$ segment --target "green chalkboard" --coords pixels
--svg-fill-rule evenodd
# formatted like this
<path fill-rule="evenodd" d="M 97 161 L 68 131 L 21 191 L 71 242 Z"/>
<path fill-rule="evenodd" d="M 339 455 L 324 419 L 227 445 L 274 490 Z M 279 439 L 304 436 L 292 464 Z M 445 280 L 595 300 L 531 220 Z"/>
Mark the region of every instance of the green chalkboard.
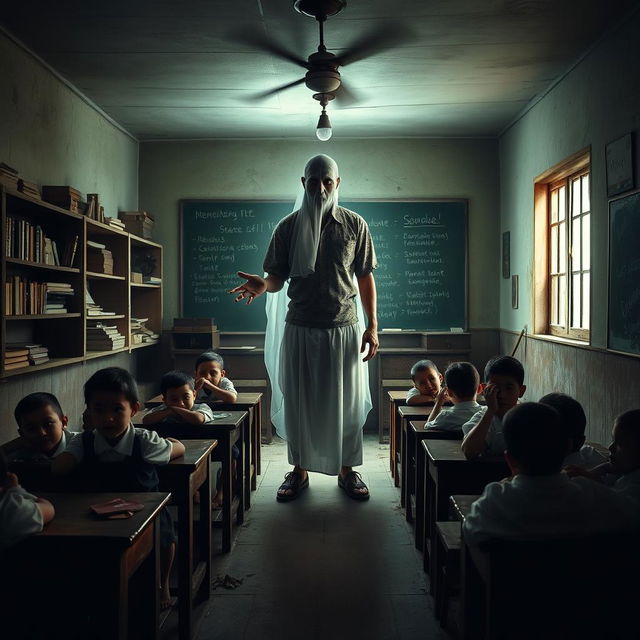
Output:
<path fill-rule="evenodd" d="M 378 295 L 379 328 L 392 328 L 439 331 L 467 327 L 467 200 L 381 201 L 345 201 L 340 204 L 359 213 L 368 222 L 376 250 L 379 266 L 375 273 Z M 186 317 L 213 317 L 222 331 L 263 331 L 265 327 L 264 297 L 258 298 L 251 306 L 236 304 L 227 291 L 241 282 L 235 273 L 239 270 L 262 274 L 262 262 L 275 225 L 291 210 L 292 204 L 287 202 L 184 200 L 180 202 L 181 262 L 181 314 Z"/>
<path fill-rule="evenodd" d="M 636 354 L 640 354 L 640 253 L 638 249 L 638 239 L 640 235 L 640 191 L 610 202 L 609 231 L 609 294 L 608 317 L 608 348 L 615 350 Z"/>

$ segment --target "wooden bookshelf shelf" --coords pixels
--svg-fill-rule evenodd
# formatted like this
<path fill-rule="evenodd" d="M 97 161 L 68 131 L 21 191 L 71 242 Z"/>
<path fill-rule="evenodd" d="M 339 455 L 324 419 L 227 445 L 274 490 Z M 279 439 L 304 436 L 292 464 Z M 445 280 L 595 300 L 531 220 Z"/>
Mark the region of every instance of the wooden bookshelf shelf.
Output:
<path fill-rule="evenodd" d="M 157 289 L 161 289 L 163 285 L 159 284 L 139 283 L 130 282 L 130 287 L 140 288 Z"/>
<path fill-rule="evenodd" d="M 2 377 L 11 377 L 22 374 L 35 372 L 67 365 L 79 363 L 83 361 L 85 357 L 79 356 L 80 357 L 60 358 L 52 358 L 45 363 L 38 365 L 31 365 L 26 367 L 22 367 L 17 369 L 7 370 L 3 372 Z"/>
<path fill-rule="evenodd" d="M 86 275 L 88 279 L 104 279 L 119 280 L 123 281 L 126 280 L 126 276 L 121 276 L 103 273 L 86 271 Z"/>
<path fill-rule="evenodd" d="M 127 316 L 124 314 L 117 314 L 115 315 L 98 315 L 100 316 L 92 315 L 87 315 L 86 317 L 87 321 L 91 321 L 95 320 L 100 321 L 106 321 L 111 320 L 122 319 Z"/>
<path fill-rule="evenodd" d="M 101 357 L 112 355 L 123 352 L 129 350 L 129 347 L 124 347 L 112 350 L 104 351 L 87 351 L 85 355 L 85 360 L 88 360 Z"/>
<path fill-rule="evenodd" d="M 160 343 L 159 339 L 155 341 L 151 342 L 145 342 L 137 344 L 133 344 L 130 346 L 130 350 L 134 350 L 146 347 L 154 346 Z"/>
<path fill-rule="evenodd" d="M 23 260 L 16 258 L 6 257 L 5 259 L 7 263 L 22 266 L 61 272 L 79 274 L 81 270 L 78 268 L 47 264 L 25 260 Z"/>
<path fill-rule="evenodd" d="M 26 215 L 33 214 L 34 208 L 39 208 L 44 213 L 48 210 L 76 220 L 83 220 L 84 216 L 75 213 L 39 199 L 33 198 L 13 189 L 6 187 L 2 187 L 8 197 L 16 201 L 12 204 L 10 213 L 17 213 L 21 215 Z"/>
<path fill-rule="evenodd" d="M 79 313 L 64 313 L 62 314 L 42 314 L 20 315 L 11 315 L 5 316 L 5 320 L 50 320 L 69 319 L 78 318 L 82 315 Z"/>

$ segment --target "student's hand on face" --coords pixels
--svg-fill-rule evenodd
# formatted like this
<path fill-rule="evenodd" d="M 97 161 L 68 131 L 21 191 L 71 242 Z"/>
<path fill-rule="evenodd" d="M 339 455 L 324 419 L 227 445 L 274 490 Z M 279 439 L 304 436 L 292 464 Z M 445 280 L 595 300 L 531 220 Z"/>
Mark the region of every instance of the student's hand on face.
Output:
<path fill-rule="evenodd" d="M 449 397 L 447 393 L 447 389 L 444 385 L 437 394 L 435 399 L 437 404 L 441 405 L 443 403 L 449 399 Z"/>
<path fill-rule="evenodd" d="M 487 408 L 493 412 L 497 412 L 499 407 L 498 402 L 497 394 L 498 390 L 496 385 L 489 383 L 484 389 L 484 397 L 486 402 Z"/>
<path fill-rule="evenodd" d="M 19 486 L 19 482 L 17 477 L 15 473 L 8 472 L 4 483 L 0 487 L 0 492 L 8 491 L 8 490 Z"/>
<path fill-rule="evenodd" d="M 195 391 L 200 391 L 198 390 L 202 389 L 204 382 L 204 378 L 197 378 L 195 381 L 194 387 Z"/>

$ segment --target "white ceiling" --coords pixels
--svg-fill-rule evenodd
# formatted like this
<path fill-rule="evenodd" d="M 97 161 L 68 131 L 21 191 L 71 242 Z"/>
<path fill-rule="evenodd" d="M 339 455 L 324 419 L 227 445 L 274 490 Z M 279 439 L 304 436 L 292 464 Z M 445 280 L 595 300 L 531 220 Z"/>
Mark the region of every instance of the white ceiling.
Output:
<path fill-rule="evenodd" d="M 250 100 L 251 95 L 301 78 L 305 70 L 240 42 L 228 35 L 244 28 L 258 29 L 303 59 L 318 48 L 317 22 L 294 11 L 292 0 L 148 0 L 80 1 L 22 0 L 4 8 L 0 23 L 138 139 L 250 138 L 306 138 L 313 135 L 320 108 L 304 83 L 260 102 Z M 412 36 L 385 52 L 340 68 L 342 79 L 360 99 L 354 106 L 340 107 L 337 100 L 328 106 L 335 137 L 495 136 L 531 101 L 572 65 L 600 36 L 640 4 L 633 0 L 348 0 L 346 9 L 325 23 L 326 48 L 338 54 L 365 33 L 395 20 L 411 30 Z"/>

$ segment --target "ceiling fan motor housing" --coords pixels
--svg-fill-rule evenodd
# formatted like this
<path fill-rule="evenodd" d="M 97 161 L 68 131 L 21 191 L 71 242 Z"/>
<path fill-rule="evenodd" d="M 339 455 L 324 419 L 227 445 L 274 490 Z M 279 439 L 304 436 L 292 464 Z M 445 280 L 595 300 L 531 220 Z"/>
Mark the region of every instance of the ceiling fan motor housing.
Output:
<path fill-rule="evenodd" d="M 341 84 L 340 74 L 336 71 L 330 71 L 325 70 L 321 71 L 309 71 L 305 76 L 305 83 L 308 88 L 316 93 L 332 93 L 338 90 Z"/>

